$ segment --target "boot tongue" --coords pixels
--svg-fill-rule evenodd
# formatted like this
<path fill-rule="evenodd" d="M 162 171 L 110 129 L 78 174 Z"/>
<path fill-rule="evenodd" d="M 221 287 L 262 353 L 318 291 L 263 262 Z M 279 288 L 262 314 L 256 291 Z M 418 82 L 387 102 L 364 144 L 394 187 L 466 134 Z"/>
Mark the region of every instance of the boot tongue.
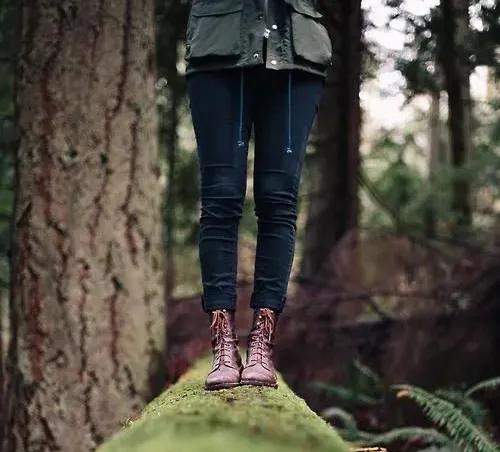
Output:
<path fill-rule="evenodd" d="M 261 308 L 255 311 L 254 329 L 250 334 L 250 346 L 252 349 L 252 362 L 262 362 L 263 358 L 263 354 L 269 353 L 272 346 L 272 338 L 274 330 L 275 320 L 274 313 L 271 309 L 265 308 Z"/>
<path fill-rule="evenodd" d="M 229 346 L 226 335 L 229 335 L 229 323 L 227 317 L 227 311 L 223 310 L 217 310 L 212 313 L 213 318 L 211 323 L 212 337 L 212 342 L 214 349 L 215 357 L 216 361 L 220 364 L 228 365 L 227 361 L 229 350 Z"/>
<path fill-rule="evenodd" d="M 266 335 L 268 340 L 271 341 L 274 329 L 275 319 L 274 321 L 273 311 L 267 308 L 261 308 L 257 313 L 257 325 L 259 329 Z"/>
<path fill-rule="evenodd" d="M 228 324 L 225 311 L 219 310 L 213 312 L 212 317 L 212 321 L 210 326 L 214 335 L 219 335 L 223 333 L 224 333 L 228 326 Z"/>

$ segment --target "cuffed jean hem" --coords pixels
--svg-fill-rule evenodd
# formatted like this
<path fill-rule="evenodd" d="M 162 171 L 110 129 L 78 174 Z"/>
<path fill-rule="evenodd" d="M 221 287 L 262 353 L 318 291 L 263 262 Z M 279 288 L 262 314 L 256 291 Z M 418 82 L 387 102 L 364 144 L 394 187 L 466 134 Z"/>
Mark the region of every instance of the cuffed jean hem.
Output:
<path fill-rule="evenodd" d="M 218 294 L 216 299 L 212 301 L 206 300 L 205 296 L 201 295 L 200 299 L 202 308 L 205 313 L 207 313 L 211 311 L 220 309 L 224 309 L 232 311 L 236 310 L 236 297 L 231 297 L 221 298 Z"/>
<path fill-rule="evenodd" d="M 260 294 L 257 298 L 257 294 L 252 294 L 250 304 L 251 309 L 268 308 L 280 313 L 282 312 L 287 299 L 286 295 L 281 298 L 276 299 L 276 297 L 266 296 Z"/>

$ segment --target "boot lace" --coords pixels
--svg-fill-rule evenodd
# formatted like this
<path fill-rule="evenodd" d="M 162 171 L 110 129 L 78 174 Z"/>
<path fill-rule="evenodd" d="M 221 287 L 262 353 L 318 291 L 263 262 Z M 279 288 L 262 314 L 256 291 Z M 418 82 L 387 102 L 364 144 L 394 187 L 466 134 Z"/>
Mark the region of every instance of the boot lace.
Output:
<path fill-rule="evenodd" d="M 253 363 L 262 362 L 264 357 L 268 354 L 273 345 L 272 336 L 274 329 L 274 320 L 270 312 L 270 311 L 263 309 L 256 322 L 255 326 L 250 333 L 248 346 L 249 352 L 249 361 Z"/>
<path fill-rule="evenodd" d="M 217 367 L 222 365 L 233 366 L 232 358 L 232 352 L 237 342 L 237 338 L 233 335 L 226 317 L 223 311 L 214 311 L 213 318 L 210 326 L 212 331 L 212 344 L 214 356 L 214 365 Z"/>

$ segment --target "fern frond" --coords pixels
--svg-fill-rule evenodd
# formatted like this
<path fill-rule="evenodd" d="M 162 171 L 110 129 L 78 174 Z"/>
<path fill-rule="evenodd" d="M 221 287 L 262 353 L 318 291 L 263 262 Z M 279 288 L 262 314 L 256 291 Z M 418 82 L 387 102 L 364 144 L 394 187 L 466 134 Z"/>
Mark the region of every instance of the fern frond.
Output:
<path fill-rule="evenodd" d="M 431 447 L 424 449 L 418 451 L 421 452 L 456 452 L 456 447 L 444 446 L 446 447 L 441 447 L 429 446 Z"/>
<path fill-rule="evenodd" d="M 467 397 L 471 396 L 475 393 L 484 390 L 489 390 L 494 389 L 498 387 L 500 387 L 500 377 L 497 377 L 486 380 L 485 380 L 475 385 L 465 392 L 465 394 Z"/>
<path fill-rule="evenodd" d="M 352 414 L 341 408 L 337 407 L 331 407 L 326 409 L 321 412 L 321 417 L 327 420 L 337 419 L 341 421 L 344 427 L 348 429 L 357 430 L 358 429 L 356 420 Z"/>
<path fill-rule="evenodd" d="M 475 425 L 481 426 L 485 423 L 487 416 L 487 411 L 482 403 L 467 396 L 463 392 L 454 390 L 438 390 L 433 393 L 439 397 L 450 402 L 457 407 L 461 409 L 465 416 L 469 418 Z"/>
<path fill-rule="evenodd" d="M 358 405 L 371 406 L 379 405 L 382 401 L 380 398 L 376 398 L 358 391 L 343 386 L 335 385 L 319 382 L 314 382 L 309 385 L 314 389 L 321 391 L 327 395 L 335 397 L 342 402 L 353 403 Z"/>
<path fill-rule="evenodd" d="M 370 382 L 377 387 L 382 387 L 383 385 L 381 377 L 377 373 L 367 366 L 363 364 L 360 360 L 356 358 L 353 364 L 355 369 Z"/>
<path fill-rule="evenodd" d="M 324 410 L 321 414 L 322 417 L 327 420 L 336 420 L 340 421 L 342 425 L 341 428 L 343 432 L 342 437 L 349 441 L 353 441 L 359 439 L 359 431 L 357 423 L 353 415 L 339 407 L 332 407 Z"/>
<path fill-rule="evenodd" d="M 398 392 L 398 397 L 406 397 L 411 399 L 417 403 L 422 409 L 425 415 L 438 426 L 443 427 L 452 439 L 460 448 L 464 452 L 499 452 L 500 449 L 495 445 L 485 432 L 476 426 L 464 415 L 460 409 L 456 407 L 451 403 L 436 396 L 420 388 L 408 385 L 395 385 L 394 387 Z"/>
<path fill-rule="evenodd" d="M 387 446 L 397 441 L 404 441 L 416 439 L 422 439 L 427 445 L 448 446 L 452 445 L 450 438 L 434 429 L 414 427 L 404 427 L 402 428 L 396 428 L 380 434 L 370 434 L 365 432 L 361 432 L 363 437 L 360 444 L 364 446 L 381 445 Z"/>
<path fill-rule="evenodd" d="M 342 426 L 337 426 L 336 429 L 343 438 L 348 441 L 356 441 L 360 446 L 371 447 L 369 446 L 383 445 L 387 446 L 396 441 L 403 441 L 415 439 L 420 439 L 428 445 L 435 445 L 440 447 L 449 446 L 453 446 L 453 444 L 447 436 L 434 429 L 415 427 L 396 428 L 384 433 L 372 433 L 359 430 L 356 420 L 349 412 L 337 407 L 333 407 L 327 409 L 322 412 L 322 417 L 329 420 L 336 419 L 342 423 Z"/>

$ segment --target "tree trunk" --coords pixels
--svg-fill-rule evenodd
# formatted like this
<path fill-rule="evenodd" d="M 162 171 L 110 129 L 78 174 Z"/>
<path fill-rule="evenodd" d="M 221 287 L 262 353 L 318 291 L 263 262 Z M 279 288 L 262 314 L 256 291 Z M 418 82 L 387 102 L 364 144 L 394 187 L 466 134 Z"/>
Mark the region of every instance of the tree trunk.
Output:
<path fill-rule="evenodd" d="M 185 37 L 185 31 L 188 13 L 187 5 L 181 3 L 176 0 L 158 3 L 160 21 L 158 25 L 157 50 L 158 73 L 166 79 L 166 90 L 169 101 L 164 111 L 165 120 L 161 124 L 160 132 L 165 148 L 165 157 L 167 165 L 167 175 L 166 206 L 164 214 L 165 233 L 165 246 L 167 255 L 166 266 L 166 278 L 165 289 L 167 300 L 172 297 L 175 287 L 175 265 L 173 249 L 175 241 L 175 215 L 176 197 L 175 180 L 176 168 L 179 146 L 178 128 L 180 123 L 182 102 L 185 97 L 185 81 L 183 75 L 179 73 L 178 66 L 180 44 Z"/>
<path fill-rule="evenodd" d="M 163 365 L 165 322 L 161 203 L 158 163 L 157 116 L 154 87 L 156 78 L 153 1 L 105 0 L 42 2 L 35 0 L 24 3 L 22 14 L 22 50 L 20 58 L 18 95 L 20 144 L 16 157 L 16 199 L 13 240 L 11 314 L 12 339 L 10 343 L 5 407 L 8 413 L 7 434 L 4 451 L 90 451 L 150 398 L 152 381 Z"/>
<path fill-rule="evenodd" d="M 452 190 L 452 209 L 455 215 L 455 226 L 460 229 L 472 225 L 472 213 L 470 195 L 470 183 L 463 171 L 469 160 L 472 150 L 471 111 L 470 80 L 469 81 L 471 71 L 467 48 L 470 37 L 468 8 L 470 0 L 441 0 L 441 5 L 443 17 L 443 29 L 441 59 L 448 95 L 449 121 L 448 119 L 451 148 L 451 161 L 456 173 L 454 178 Z"/>
<path fill-rule="evenodd" d="M 359 206 L 358 195 L 358 179 L 361 112 L 359 99 L 362 45 L 362 13 L 360 0 L 341 0 L 333 2 L 324 2 L 324 8 L 331 32 L 334 55 L 334 70 L 328 73 L 325 92 L 318 112 L 316 133 L 318 138 L 312 168 L 312 185 L 304 243 L 304 256 L 301 268 L 302 277 L 309 279 L 321 274 L 334 247 L 348 231 L 357 227 Z"/>
<path fill-rule="evenodd" d="M 429 156 L 428 164 L 429 172 L 428 177 L 432 188 L 434 184 L 442 161 L 441 152 L 441 127 L 440 100 L 441 98 L 440 91 L 435 91 L 431 93 L 431 99 L 429 115 Z M 435 237 L 437 230 L 437 220 L 436 216 L 438 207 L 435 196 L 434 190 L 430 192 L 429 202 L 426 209 L 425 227 L 426 225 L 426 235 L 429 237 Z"/>

